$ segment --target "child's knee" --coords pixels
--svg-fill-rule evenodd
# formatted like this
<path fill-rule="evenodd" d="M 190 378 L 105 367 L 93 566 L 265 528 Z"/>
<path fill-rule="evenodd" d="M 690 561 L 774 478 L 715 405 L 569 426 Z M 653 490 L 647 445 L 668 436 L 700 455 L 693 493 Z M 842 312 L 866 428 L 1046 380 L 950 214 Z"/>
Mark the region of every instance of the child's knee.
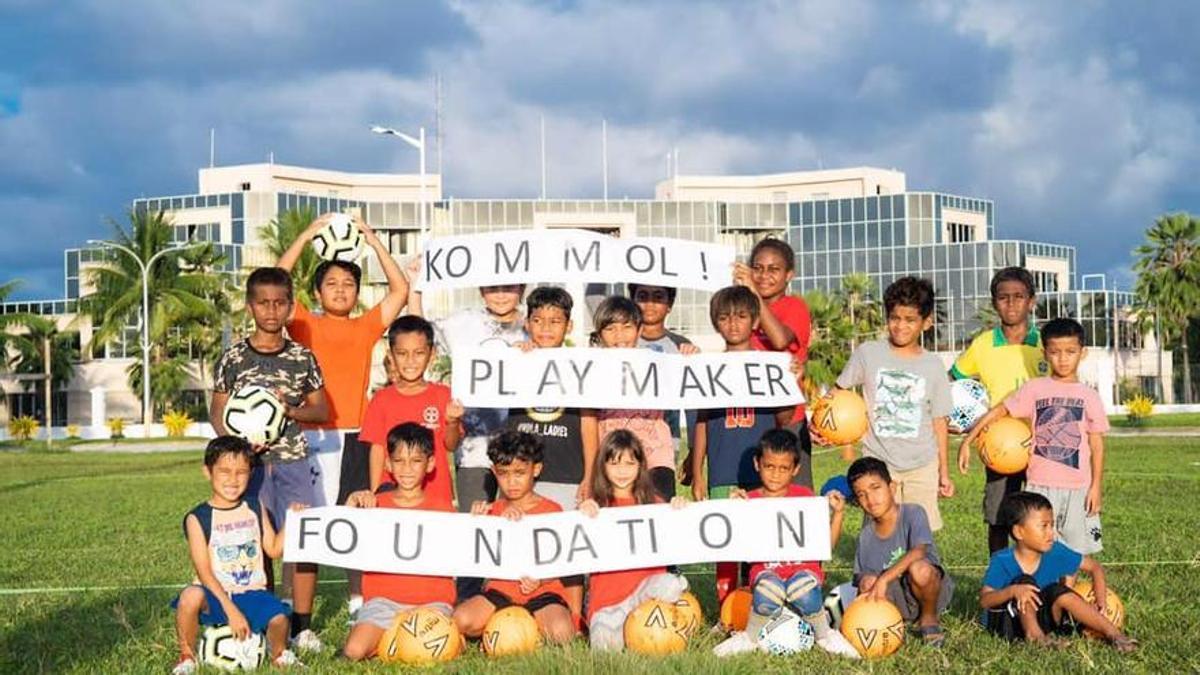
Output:
<path fill-rule="evenodd" d="M 351 640 L 343 647 L 342 652 L 343 657 L 352 661 L 361 661 L 371 657 L 371 650 L 366 644 L 361 644 L 357 641 Z"/>
<path fill-rule="evenodd" d="M 482 633 L 486 624 L 486 619 L 480 612 L 474 611 L 471 607 L 461 606 L 456 608 L 452 615 L 452 619 L 459 631 L 464 634 L 470 636 L 476 636 Z"/>
<path fill-rule="evenodd" d="M 571 641 L 575 635 L 575 629 L 568 615 L 566 618 L 547 623 L 544 632 L 546 640 L 553 644 L 562 644 Z"/>
<path fill-rule="evenodd" d="M 809 616 L 823 611 L 823 597 L 820 583 L 815 576 L 807 572 L 802 572 L 792 576 L 787 582 L 787 604 L 802 616 Z"/>
<path fill-rule="evenodd" d="M 182 613 L 198 615 L 203 609 L 206 599 L 204 591 L 200 588 L 195 586 L 190 586 L 182 591 L 179 596 L 177 604 L 178 611 Z"/>
<path fill-rule="evenodd" d="M 940 581 L 940 575 L 937 570 L 932 564 L 925 560 L 919 560 L 910 565 L 907 571 L 911 582 L 914 586 L 925 588 Z"/>
<path fill-rule="evenodd" d="M 781 579 L 773 574 L 765 573 L 758 576 L 752 589 L 752 606 L 754 613 L 760 616 L 773 616 L 779 613 L 788 600 L 786 587 Z"/>

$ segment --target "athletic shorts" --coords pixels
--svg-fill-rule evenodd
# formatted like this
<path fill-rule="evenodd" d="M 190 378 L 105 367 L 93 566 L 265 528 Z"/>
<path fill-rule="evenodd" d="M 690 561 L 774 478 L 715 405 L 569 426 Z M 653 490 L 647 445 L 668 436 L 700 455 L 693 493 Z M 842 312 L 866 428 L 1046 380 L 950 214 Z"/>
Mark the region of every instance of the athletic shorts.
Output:
<path fill-rule="evenodd" d="M 564 598 L 560 594 L 547 592 L 538 595 L 531 598 L 521 606 L 532 614 L 548 606 L 557 605 L 567 608 L 568 606 Z M 498 611 L 518 604 L 505 594 L 493 589 L 485 589 L 482 594 Z"/>
<path fill-rule="evenodd" d="M 936 460 L 926 465 L 905 471 L 899 470 L 890 470 L 891 476 L 897 487 L 896 494 L 897 502 L 915 504 L 922 506 L 926 512 L 931 531 L 935 532 L 941 529 L 942 521 L 938 504 L 938 464 Z"/>
<path fill-rule="evenodd" d="M 1052 605 L 1058 598 L 1067 593 L 1074 593 L 1071 589 L 1063 584 L 1056 582 L 1040 590 L 1041 605 L 1037 610 L 1037 624 L 1046 635 L 1071 635 L 1078 631 L 1078 626 L 1067 612 L 1062 612 L 1060 620 L 1056 622 L 1053 617 Z M 985 610 L 983 618 L 984 627 L 990 633 L 1012 641 L 1024 639 L 1025 633 L 1020 620 L 1015 600 L 1011 600 L 1003 606 L 995 609 Z M 1036 585 L 1036 581 L 1030 576 L 1026 575 L 1013 581 L 1014 584 L 1025 583 Z"/>
<path fill-rule="evenodd" d="M 290 616 L 292 610 L 267 590 L 254 590 L 230 595 L 231 600 L 246 619 L 253 633 L 264 633 L 270 621 L 277 615 Z M 192 586 L 200 589 L 205 593 L 206 605 L 199 616 L 199 624 L 211 626 L 228 624 L 229 620 L 224 608 L 216 596 L 207 587 L 197 584 Z M 171 604 L 172 608 L 178 608 L 179 596 Z"/>
<path fill-rule="evenodd" d="M 1022 490 L 1025 482 L 1025 472 L 1009 475 L 996 473 L 985 467 L 986 478 L 983 502 L 984 520 L 990 525 L 998 525 L 1000 506 L 1004 498 L 1008 495 Z"/>
<path fill-rule="evenodd" d="M 1086 507 L 1087 488 L 1071 489 L 1029 484 L 1026 490 L 1045 496 L 1052 505 L 1055 518 L 1055 526 L 1059 540 L 1072 549 L 1084 555 L 1092 555 L 1102 550 L 1102 530 L 1099 514 L 1088 515 Z"/>
<path fill-rule="evenodd" d="M 396 616 L 400 613 L 422 607 L 432 609 L 449 617 L 452 613 L 452 607 L 446 603 L 431 603 L 419 605 L 399 603 L 384 597 L 376 597 L 368 600 L 360 607 L 355 617 L 355 625 L 365 623 L 386 630 L 391 627 Z"/>
<path fill-rule="evenodd" d="M 320 475 L 318 466 L 303 458 L 287 462 L 265 463 L 255 468 L 252 474 L 251 485 L 259 484 L 257 496 L 260 503 L 267 508 L 273 525 L 277 531 L 283 528 L 288 510 L 291 504 L 299 504 L 309 506 L 320 504 Z M 253 496 L 252 488 L 246 491 Z M 254 474 L 258 474 L 257 482 Z"/>
<path fill-rule="evenodd" d="M 915 622 L 919 618 L 921 611 L 920 603 L 911 584 L 909 574 L 903 574 L 899 580 L 888 585 L 886 596 L 889 601 L 899 609 L 902 616 L 907 622 Z M 948 608 L 953 596 L 954 586 L 953 579 L 947 575 L 942 567 L 934 565 L 941 576 L 941 584 L 936 605 L 936 612 L 940 615 Z"/>

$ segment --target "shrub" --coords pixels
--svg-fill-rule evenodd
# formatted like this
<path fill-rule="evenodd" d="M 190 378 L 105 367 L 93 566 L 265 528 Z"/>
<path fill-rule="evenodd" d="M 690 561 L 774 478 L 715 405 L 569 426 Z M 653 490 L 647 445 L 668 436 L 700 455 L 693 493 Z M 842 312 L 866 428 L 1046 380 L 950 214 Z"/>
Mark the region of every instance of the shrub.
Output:
<path fill-rule="evenodd" d="M 10 420 L 7 427 L 10 438 L 21 441 L 28 441 L 35 437 L 40 427 L 40 422 L 36 419 L 30 416 L 21 416 Z"/>
<path fill-rule="evenodd" d="M 1140 394 L 1124 402 L 1127 409 L 1127 418 L 1131 425 L 1138 426 L 1143 426 L 1153 413 L 1154 403 L 1152 399 L 1144 395 Z"/>
<path fill-rule="evenodd" d="M 169 437 L 183 437 L 187 429 L 193 422 L 192 418 L 185 412 L 179 411 L 172 411 L 167 413 L 163 417 L 163 422 Z"/>
<path fill-rule="evenodd" d="M 109 418 L 106 423 L 110 431 L 110 438 L 114 440 L 125 438 L 124 437 L 125 420 L 121 418 Z"/>
<path fill-rule="evenodd" d="M 79 425 L 75 424 L 70 424 L 66 426 L 66 433 L 68 439 L 80 439 L 80 429 Z"/>

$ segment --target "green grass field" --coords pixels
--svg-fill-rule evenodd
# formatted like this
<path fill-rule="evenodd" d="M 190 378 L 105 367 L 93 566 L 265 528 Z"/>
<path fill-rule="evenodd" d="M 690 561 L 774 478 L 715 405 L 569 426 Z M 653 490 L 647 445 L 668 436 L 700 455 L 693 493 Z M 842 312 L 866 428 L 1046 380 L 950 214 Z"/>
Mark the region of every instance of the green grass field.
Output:
<path fill-rule="evenodd" d="M 1130 421 L 1127 415 L 1111 415 L 1109 419 L 1112 426 L 1124 428 L 1161 428 L 1184 427 L 1200 427 L 1200 413 L 1166 413 L 1152 415 L 1144 420 L 1138 425 Z"/>
<path fill-rule="evenodd" d="M 169 602 L 191 575 L 179 523 L 184 512 L 207 495 L 197 452 L 145 455 L 0 451 L 0 672 L 168 672 L 177 655 Z M 445 667 L 450 672 L 577 673 L 757 673 L 819 670 L 919 673 L 936 671 L 1045 672 L 1105 671 L 1174 673 L 1200 671 L 1200 446 L 1195 439 L 1113 438 L 1110 443 L 1105 509 L 1106 549 L 1099 558 L 1109 565 L 1110 584 L 1121 594 L 1128 612 L 1128 631 L 1143 643 L 1137 655 L 1121 657 L 1103 643 L 1081 639 L 1058 653 L 1008 645 L 985 635 L 973 621 L 977 613 L 976 595 L 986 558 L 979 504 L 983 479 L 979 470 L 958 479 L 959 496 L 942 504 L 947 526 L 937 537 L 943 558 L 957 581 L 958 593 L 944 624 L 950 636 L 940 652 L 911 641 L 893 658 L 873 663 L 844 661 L 815 651 L 788 659 L 754 655 L 721 662 L 708 652 L 719 638 L 704 634 L 683 654 L 657 661 L 625 654 L 592 656 L 583 642 L 521 658 L 490 662 L 471 644 L 466 655 Z M 393 672 L 377 663 L 355 666 L 336 660 L 334 649 L 346 636 L 345 586 L 330 572 L 320 588 L 314 623 L 328 646 L 324 655 L 304 657 L 312 672 Z M 828 567 L 831 584 L 847 580 L 859 518 L 851 515 L 849 531 Z M 711 570 L 700 565 L 687 571 L 709 617 L 713 617 Z M 834 452 L 817 457 L 818 480 L 845 469 Z"/>

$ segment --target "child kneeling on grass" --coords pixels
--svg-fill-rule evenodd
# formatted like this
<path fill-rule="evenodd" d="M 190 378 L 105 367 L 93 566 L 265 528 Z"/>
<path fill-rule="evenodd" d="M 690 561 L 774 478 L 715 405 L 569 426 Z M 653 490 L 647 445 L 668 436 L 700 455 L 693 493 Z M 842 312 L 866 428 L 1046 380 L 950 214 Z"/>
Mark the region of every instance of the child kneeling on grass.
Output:
<path fill-rule="evenodd" d="M 1137 642 L 1124 634 L 1103 615 L 1107 589 L 1103 567 L 1089 556 L 1081 555 L 1055 539 L 1055 523 L 1052 505 L 1044 495 L 1030 492 L 1017 492 L 1005 497 L 1000 509 L 1000 521 L 1008 526 L 1014 546 L 993 554 L 983 580 L 979 598 L 983 609 L 982 623 L 989 632 L 1011 640 L 1023 639 L 1036 644 L 1056 647 L 1062 644 L 1052 636 L 1073 634 L 1080 627 L 1098 632 L 1123 654 L 1136 650 Z M 1063 578 L 1073 576 L 1081 570 L 1093 578 L 1097 604 L 1091 604 L 1064 583 Z"/>
<path fill-rule="evenodd" d="M 953 581 L 942 567 L 924 507 L 918 504 L 901 504 L 896 501 L 896 485 L 885 462 L 872 456 L 857 459 L 849 468 L 846 476 L 857 502 L 867 515 L 859 536 L 853 571 L 858 594 L 876 600 L 887 600 L 897 607 L 906 622 L 917 622 L 917 632 L 928 646 L 942 647 L 946 636 L 939 622 L 939 615 L 946 610 L 953 595 Z"/>
<path fill-rule="evenodd" d="M 245 496 L 250 479 L 254 454 L 248 441 L 232 436 L 219 436 L 208 443 L 204 457 L 204 474 L 213 489 L 210 498 L 189 511 L 183 525 L 196 578 L 171 604 L 176 610 L 176 631 L 181 655 L 172 675 L 187 675 L 196 671 L 197 661 L 194 650 L 200 626 L 228 624 L 235 638 L 240 640 L 265 631 L 271 651 L 271 661 L 276 667 L 303 666 L 290 650 L 286 649 L 290 610 L 268 590 L 263 554 L 277 559 L 283 550 L 283 533 L 276 533 L 266 509 L 254 499 Z"/>
<path fill-rule="evenodd" d="M 831 629 L 824 607 L 822 588 L 824 576 L 820 561 L 790 561 L 786 562 L 759 562 L 751 565 L 749 577 L 753 596 L 751 612 L 746 630 L 737 632 L 713 649 L 716 656 L 728 656 L 758 649 L 757 636 L 762 627 L 785 611 L 790 611 L 801 617 L 813 627 L 817 645 L 827 652 L 855 659 L 860 655 L 839 632 Z M 729 497 L 750 499 L 763 498 L 815 497 L 810 487 L 792 482 L 801 469 L 801 444 L 795 433 L 785 429 L 775 429 L 765 433 L 755 450 L 753 462 L 763 486 L 748 492 L 736 487 Z M 845 500 L 841 492 L 831 491 L 828 497 L 831 513 L 831 549 L 836 548 L 842 529 Z"/>
<path fill-rule="evenodd" d="M 350 660 L 363 660 L 375 655 L 380 639 L 401 612 L 426 607 L 450 616 L 456 593 L 454 578 L 419 575 L 364 572 L 362 576 L 363 606 L 359 609 L 342 654 Z M 389 453 L 384 469 L 396 480 L 395 484 L 383 484 L 376 493 L 365 490 L 355 492 L 347 497 L 347 506 L 363 508 L 373 507 L 453 512 L 454 508 L 449 501 L 424 488 L 424 482 L 436 467 L 434 432 L 416 423 L 406 422 L 391 428 L 387 438 Z"/>
<path fill-rule="evenodd" d="M 652 598 L 674 603 L 689 586 L 682 575 L 669 573 L 665 566 L 638 569 L 591 573 L 588 588 L 588 622 L 591 647 L 596 650 L 620 650 L 624 648 L 623 628 L 628 615 L 642 603 Z M 643 446 L 635 434 L 627 429 L 616 429 L 603 438 L 592 472 L 591 498 L 580 504 L 579 510 L 590 517 L 598 515 L 600 508 L 630 506 L 659 503 L 663 500 L 657 495 Z M 680 496 L 671 499 L 672 507 L 681 508 L 688 503 Z"/>
<path fill-rule="evenodd" d="M 467 599 L 454 610 L 453 618 L 461 633 L 467 637 L 478 638 L 495 612 L 513 605 L 522 606 L 532 614 L 544 638 L 550 643 L 566 643 L 575 636 L 575 624 L 568 606 L 562 581 L 558 578 L 538 580 L 526 577 L 519 580 L 489 580 L 485 583 L 483 593 Z M 543 467 L 543 452 L 541 442 L 533 434 L 517 431 L 503 431 L 489 442 L 488 454 L 501 496 L 493 504 L 478 500 L 472 507 L 472 514 L 501 516 L 516 522 L 527 515 L 562 512 L 560 505 L 534 491 L 534 484 Z"/>

